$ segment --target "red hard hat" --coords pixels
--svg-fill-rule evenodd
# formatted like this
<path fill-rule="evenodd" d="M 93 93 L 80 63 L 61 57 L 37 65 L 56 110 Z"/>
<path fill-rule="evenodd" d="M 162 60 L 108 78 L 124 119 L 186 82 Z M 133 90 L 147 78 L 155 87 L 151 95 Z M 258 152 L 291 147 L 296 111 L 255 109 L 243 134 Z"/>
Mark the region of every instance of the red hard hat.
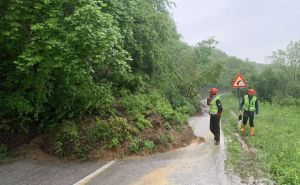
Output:
<path fill-rule="evenodd" d="M 210 93 L 216 95 L 218 91 L 218 89 L 216 88 L 211 88 Z"/>
<path fill-rule="evenodd" d="M 249 89 L 248 92 L 249 95 L 254 95 L 256 93 L 254 89 Z"/>

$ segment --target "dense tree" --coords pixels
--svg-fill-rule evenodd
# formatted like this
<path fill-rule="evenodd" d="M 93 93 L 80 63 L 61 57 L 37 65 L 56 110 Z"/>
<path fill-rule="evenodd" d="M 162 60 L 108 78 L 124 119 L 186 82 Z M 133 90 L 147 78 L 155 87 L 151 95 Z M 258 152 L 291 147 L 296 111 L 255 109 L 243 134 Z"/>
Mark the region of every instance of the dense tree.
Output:
<path fill-rule="evenodd" d="M 155 114 L 172 123 L 183 123 L 185 115 L 195 110 L 196 99 L 200 87 L 217 79 L 221 69 L 219 63 L 209 56 L 216 42 L 213 38 L 201 42 L 195 47 L 191 47 L 181 41 L 174 22 L 170 16 L 168 10 L 173 4 L 167 0 L 130 0 L 126 1 L 110 0 L 61 0 L 39 0 L 35 1 L 25 0 L 0 1 L 0 138 L 2 142 L 10 133 L 23 132 L 25 135 L 39 130 L 53 138 L 55 151 L 62 154 L 66 151 L 75 151 L 80 156 L 91 148 L 95 146 L 95 137 L 110 146 L 115 146 L 124 141 L 123 135 L 118 135 L 116 123 L 122 125 L 129 130 L 126 137 L 132 134 L 136 134 L 136 130 L 151 127 L 149 114 Z M 75 123 L 74 120 L 82 120 L 87 117 L 97 119 L 97 123 L 91 122 L 89 128 L 101 126 L 99 133 L 90 134 L 88 129 L 79 121 Z M 104 132 L 116 131 L 116 136 L 106 137 Z"/>
<path fill-rule="evenodd" d="M 268 57 L 271 62 L 277 64 L 288 74 L 290 79 L 296 81 L 300 80 L 299 78 L 300 74 L 299 68 L 300 66 L 300 41 L 296 42 L 292 42 L 288 45 L 286 50 L 280 50 L 273 52 L 272 56 Z"/>

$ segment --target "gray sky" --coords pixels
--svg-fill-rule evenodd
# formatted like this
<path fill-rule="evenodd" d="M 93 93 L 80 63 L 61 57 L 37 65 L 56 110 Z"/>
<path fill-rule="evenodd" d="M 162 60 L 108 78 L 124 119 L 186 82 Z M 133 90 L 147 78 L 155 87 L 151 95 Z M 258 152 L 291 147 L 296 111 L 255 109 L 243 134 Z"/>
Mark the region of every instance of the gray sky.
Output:
<path fill-rule="evenodd" d="M 215 39 L 220 42 L 216 47 L 231 55 L 243 59 L 247 58 L 260 63 L 264 62 L 264 57 L 271 55 L 273 51 L 280 49 L 285 49 L 288 44 L 292 41 L 296 41 L 300 40 L 300 0 L 171 0 L 177 4 L 171 11 L 176 24 L 178 32 L 182 35 L 184 41 L 192 45 L 211 36 L 215 36 Z"/>

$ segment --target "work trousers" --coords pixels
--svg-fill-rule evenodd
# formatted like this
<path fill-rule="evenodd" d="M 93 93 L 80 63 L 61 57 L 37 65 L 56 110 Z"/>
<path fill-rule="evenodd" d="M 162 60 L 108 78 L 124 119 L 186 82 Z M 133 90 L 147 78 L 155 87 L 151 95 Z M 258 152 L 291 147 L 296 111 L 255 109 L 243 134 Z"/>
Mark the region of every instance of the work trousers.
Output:
<path fill-rule="evenodd" d="M 243 125 L 246 125 L 249 118 L 249 121 L 250 127 L 254 127 L 254 111 L 244 111 L 243 118 Z"/>
<path fill-rule="evenodd" d="M 215 115 L 211 115 L 210 118 L 210 131 L 213 133 L 215 141 L 220 141 L 220 118 Z"/>

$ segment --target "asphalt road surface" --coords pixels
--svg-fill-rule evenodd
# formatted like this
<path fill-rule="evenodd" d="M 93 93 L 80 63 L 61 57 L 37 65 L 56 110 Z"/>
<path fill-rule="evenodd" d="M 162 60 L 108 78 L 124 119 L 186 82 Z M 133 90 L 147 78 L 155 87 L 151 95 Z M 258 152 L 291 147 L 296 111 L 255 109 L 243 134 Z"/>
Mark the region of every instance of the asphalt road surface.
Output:
<path fill-rule="evenodd" d="M 138 157 L 122 160 L 118 160 L 111 162 L 99 162 L 71 163 L 47 161 L 19 160 L 0 165 L 0 184 L 7 185 L 66 185 L 73 184 L 104 185 L 213 185 L 240 184 L 239 179 L 226 173 L 224 167 L 224 161 L 226 157 L 223 135 L 221 133 L 221 141 L 220 145 L 214 145 L 213 136 L 209 130 L 209 115 L 206 114 L 190 118 L 189 123 L 194 129 L 195 136 L 205 137 L 205 142 L 200 143 L 195 142 L 187 147 L 163 153 L 142 157 Z M 89 178 L 84 178 L 89 175 Z"/>
<path fill-rule="evenodd" d="M 189 120 L 189 124 L 194 128 L 195 135 L 198 136 L 204 137 L 206 141 L 202 143 L 194 143 L 186 147 L 165 153 L 144 157 L 140 157 L 132 159 L 117 161 L 104 171 L 92 179 L 86 184 L 91 185 L 168 185 L 222 185 L 241 184 L 238 178 L 233 175 L 229 175 L 224 171 L 225 149 L 223 135 L 220 145 L 214 145 L 213 136 L 209 130 L 209 115 L 206 114 L 201 116 L 193 117 Z"/>

